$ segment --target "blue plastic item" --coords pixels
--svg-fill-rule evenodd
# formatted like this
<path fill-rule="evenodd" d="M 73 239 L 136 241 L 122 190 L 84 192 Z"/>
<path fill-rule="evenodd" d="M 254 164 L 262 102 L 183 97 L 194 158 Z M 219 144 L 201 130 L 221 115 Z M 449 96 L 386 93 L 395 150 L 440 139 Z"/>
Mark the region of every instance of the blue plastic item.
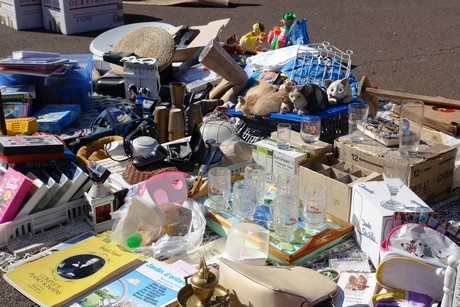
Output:
<path fill-rule="evenodd" d="M 79 104 L 83 112 L 87 111 L 89 107 L 91 97 L 93 93 L 92 80 L 93 54 L 61 54 L 61 59 L 67 59 L 75 65 L 67 70 L 63 75 L 59 75 L 46 77 L 21 74 L 0 74 L 0 85 L 9 85 L 32 84 L 36 86 L 36 91 L 37 97 L 34 106 L 38 107 L 34 111 L 47 104 Z"/>

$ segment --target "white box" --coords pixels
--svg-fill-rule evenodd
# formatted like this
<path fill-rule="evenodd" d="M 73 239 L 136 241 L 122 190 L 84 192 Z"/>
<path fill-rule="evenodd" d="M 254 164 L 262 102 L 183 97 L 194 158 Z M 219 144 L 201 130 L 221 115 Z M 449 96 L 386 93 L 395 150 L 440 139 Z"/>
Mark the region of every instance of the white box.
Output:
<path fill-rule="evenodd" d="M 380 261 L 380 245 L 385 240 L 392 229 L 392 225 L 393 211 L 384 208 L 379 204 L 390 197 L 387 186 L 384 181 L 370 181 L 353 185 L 351 212 L 350 217 L 350 222 L 354 225 L 354 229 L 356 240 L 362 251 L 367 253 L 374 266 L 377 267 Z M 402 202 L 408 209 L 402 211 L 411 212 L 415 211 L 432 212 L 430 207 L 405 185 L 404 185 L 397 195 L 397 200 Z"/>
<path fill-rule="evenodd" d="M 253 158 L 257 163 L 266 167 L 267 172 L 272 172 L 276 177 L 279 173 L 288 172 L 297 174 L 298 170 L 298 165 L 309 157 L 309 153 L 300 148 L 292 147 L 292 146 L 287 150 L 282 150 L 277 148 L 275 140 L 268 138 L 252 144 L 252 150 Z"/>
<path fill-rule="evenodd" d="M 122 0 L 42 0 L 43 19 L 45 29 L 64 34 L 71 34 L 85 32 L 94 30 L 118 27 L 124 24 L 124 17 Z"/>
<path fill-rule="evenodd" d="M 43 27 L 43 17 L 41 0 L 2 0 L 0 7 L 0 23 L 9 27 L 13 28 L 17 30 L 22 30 L 35 28 L 39 28 Z"/>
<path fill-rule="evenodd" d="M 160 76 L 158 68 L 158 60 L 154 58 L 139 58 L 141 59 L 126 57 L 128 58 L 122 58 L 121 60 L 124 66 L 123 71 L 125 94 L 125 99 L 130 99 L 129 89 L 131 85 L 135 85 L 139 89 L 148 89 L 148 93 L 143 95 L 144 98 L 152 99 L 157 101 L 161 100 L 159 94 L 161 85 L 160 82 Z M 139 63 L 139 60 L 143 60 L 145 63 Z"/>

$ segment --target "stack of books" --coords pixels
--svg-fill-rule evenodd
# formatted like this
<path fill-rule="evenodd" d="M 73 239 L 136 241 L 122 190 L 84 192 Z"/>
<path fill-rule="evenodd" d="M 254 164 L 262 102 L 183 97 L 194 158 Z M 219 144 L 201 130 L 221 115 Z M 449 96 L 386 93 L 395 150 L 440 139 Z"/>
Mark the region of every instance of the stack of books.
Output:
<path fill-rule="evenodd" d="M 90 189 L 92 182 L 87 173 L 80 168 L 77 164 L 71 162 L 65 167 L 54 167 L 38 169 L 33 169 L 27 172 L 26 176 L 32 180 L 33 184 L 24 201 L 21 205 L 16 215 L 15 220 L 28 215 L 36 213 L 53 207 L 58 206 L 83 197 L 84 193 Z"/>
<path fill-rule="evenodd" d="M 53 75 L 61 75 L 65 73 L 68 68 L 64 65 L 69 62 L 69 59 L 60 59 L 60 54 L 52 53 L 29 51 L 14 51 L 11 57 L 9 57 L 0 59 L 0 71 L 5 74 L 18 74 L 47 77 Z"/>

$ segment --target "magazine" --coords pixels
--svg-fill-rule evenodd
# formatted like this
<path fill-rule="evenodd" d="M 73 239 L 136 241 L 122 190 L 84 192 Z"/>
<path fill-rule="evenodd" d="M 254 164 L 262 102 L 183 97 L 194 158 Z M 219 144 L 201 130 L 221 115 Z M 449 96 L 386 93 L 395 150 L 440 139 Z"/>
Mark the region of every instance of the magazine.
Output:
<path fill-rule="evenodd" d="M 87 307 L 108 306 L 175 306 L 177 299 L 177 294 L 180 289 L 186 285 L 184 277 L 185 274 L 175 269 L 170 265 L 150 257 L 146 263 L 124 275 L 118 279 L 102 287 L 90 294 L 78 300 L 70 307 Z"/>

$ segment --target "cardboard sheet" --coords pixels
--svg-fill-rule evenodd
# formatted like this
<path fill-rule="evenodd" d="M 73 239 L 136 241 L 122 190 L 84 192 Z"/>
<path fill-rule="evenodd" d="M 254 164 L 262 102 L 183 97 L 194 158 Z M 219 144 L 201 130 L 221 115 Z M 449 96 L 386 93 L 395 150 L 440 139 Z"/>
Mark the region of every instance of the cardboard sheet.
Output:
<path fill-rule="evenodd" d="M 226 7 L 228 7 L 228 5 L 229 1 L 227 0 L 146 0 L 140 1 L 137 0 L 133 1 L 122 1 L 129 4 L 153 5 L 162 5 L 164 6 L 171 5 L 186 4 L 200 6 Z"/>

